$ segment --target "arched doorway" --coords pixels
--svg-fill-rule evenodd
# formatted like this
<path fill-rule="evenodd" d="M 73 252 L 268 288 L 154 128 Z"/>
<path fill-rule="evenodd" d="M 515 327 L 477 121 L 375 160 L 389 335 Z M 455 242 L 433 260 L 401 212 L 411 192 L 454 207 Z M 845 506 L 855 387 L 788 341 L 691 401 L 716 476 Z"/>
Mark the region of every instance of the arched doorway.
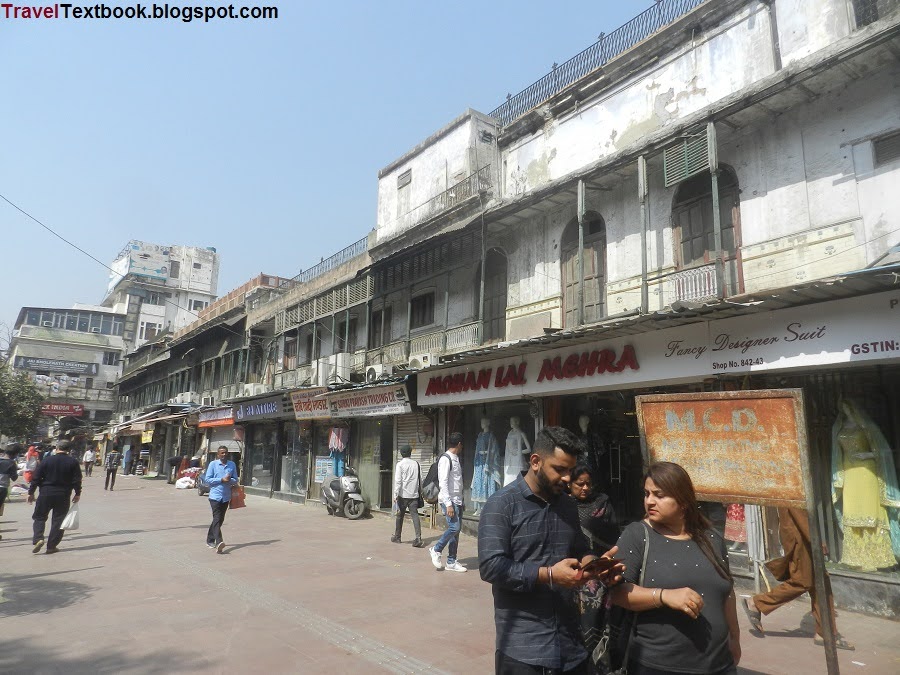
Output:
<path fill-rule="evenodd" d="M 584 316 L 583 320 L 585 324 L 597 322 L 605 317 L 606 251 L 606 234 L 605 221 L 599 213 L 589 210 L 584 217 Z M 564 328 L 576 328 L 578 307 L 577 293 L 579 281 L 578 266 L 578 221 L 574 218 L 565 228 L 561 242 L 562 254 L 561 258 Z"/>

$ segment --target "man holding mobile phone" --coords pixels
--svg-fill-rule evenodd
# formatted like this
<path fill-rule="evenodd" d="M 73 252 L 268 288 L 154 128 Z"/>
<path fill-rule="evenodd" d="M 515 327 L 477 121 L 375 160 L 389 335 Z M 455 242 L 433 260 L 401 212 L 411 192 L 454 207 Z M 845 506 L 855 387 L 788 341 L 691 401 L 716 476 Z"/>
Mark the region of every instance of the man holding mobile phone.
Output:
<path fill-rule="evenodd" d="M 481 578 L 493 585 L 496 633 L 495 672 L 499 675 L 524 675 L 548 671 L 584 675 L 592 672 L 587 651 L 582 643 L 574 590 L 593 579 L 608 584 L 620 581 L 624 567 L 612 558 L 618 550 L 615 546 L 597 562 L 580 527 L 576 503 L 566 493 L 581 447 L 581 440 L 562 427 L 546 427 L 537 436 L 527 469 L 514 481 L 491 496 L 482 510 L 478 533 L 479 566 Z"/>
<path fill-rule="evenodd" d="M 210 485 L 209 499 L 212 512 L 212 522 L 207 533 L 207 546 L 221 555 L 225 547 L 221 530 L 230 501 L 231 497 L 232 486 L 238 484 L 236 463 L 228 459 L 228 448 L 220 445 L 217 451 L 217 459 L 208 465 L 205 475 L 205 480 Z"/>

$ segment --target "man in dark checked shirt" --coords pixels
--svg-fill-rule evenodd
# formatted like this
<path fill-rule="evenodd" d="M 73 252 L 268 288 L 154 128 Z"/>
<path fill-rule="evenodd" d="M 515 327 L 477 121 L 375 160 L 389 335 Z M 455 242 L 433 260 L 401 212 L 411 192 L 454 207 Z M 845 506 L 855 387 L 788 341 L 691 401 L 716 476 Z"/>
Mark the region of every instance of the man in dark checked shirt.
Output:
<path fill-rule="evenodd" d="M 618 581 L 623 570 L 621 564 L 608 563 L 592 571 L 581 570 L 583 565 L 595 558 L 580 528 L 576 503 L 565 492 L 582 445 L 575 435 L 562 427 L 546 427 L 537 436 L 527 469 L 517 479 L 490 497 L 481 513 L 478 536 L 480 577 L 493 585 L 496 632 L 495 666 L 497 675 L 557 674 L 586 675 L 592 672 L 587 652 L 581 641 L 574 590 L 592 579 L 603 582 Z M 611 559 L 618 549 L 614 547 L 603 557 Z"/>

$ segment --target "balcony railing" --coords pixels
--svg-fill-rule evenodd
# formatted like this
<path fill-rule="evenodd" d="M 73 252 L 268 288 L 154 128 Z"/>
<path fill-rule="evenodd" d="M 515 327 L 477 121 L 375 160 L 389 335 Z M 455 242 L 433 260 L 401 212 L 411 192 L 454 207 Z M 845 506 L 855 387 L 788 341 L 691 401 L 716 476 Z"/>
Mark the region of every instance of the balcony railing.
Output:
<path fill-rule="evenodd" d="M 491 165 L 486 165 L 454 185 L 404 214 L 397 219 L 397 232 L 401 232 L 406 230 L 464 202 L 481 191 L 488 190 L 492 188 Z"/>
<path fill-rule="evenodd" d="M 719 296 L 714 263 L 681 271 L 671 274 L 668 278 L 671 288 L 671 295 L 672 301 L 695 301 L 714 300 Z"/>
<path fill-rule="evenodd" d="M 292 278 L 291 282 L 302 283 L 307 282 L 353 259 L 366 253 L 367 249 L 368 237 L 365 237 L 345 248 L 304 271 Z"/>
<path fill-rule="evenodd" d="M 410 340 L 409 354 L 436 353 L 442 351 L 443 347 L 443 341 L 444 331 L 440 331 L 415 337 Z"/>
<path fill-rule="evenodd" d="M 480 333 L 481 327 L 480 322 L 471 323 L 446 330 L 446 337 L 445 350 L 449 352 L 462 350 L 478 346 L 480 343 Z"/>
<path fill-rule="evenodd" d="M 350 369 L 352 373 L 361 373 L 365 371 L 366 363 L 366 351 L 357 351 L 351 354 Z"/>
<path fill-rule="evenodd" d="M 406 344 L 405 340 L 389 344 L 377 349 L 369 350 L 367 357 L 367 364 L 396 364 L 405 363 L 407 359 Z"/>
<path fill-rule="evenodd" d="M 607 35 L 602 35 L 598 41 L 575 56 L 556 67 L 551 72 L 512 97 L 489 114 L 504 126 L 509 124 L 594 70 L 612 60 L 650 36 L 708 0 L 659 0 L 656 4 Z"/>

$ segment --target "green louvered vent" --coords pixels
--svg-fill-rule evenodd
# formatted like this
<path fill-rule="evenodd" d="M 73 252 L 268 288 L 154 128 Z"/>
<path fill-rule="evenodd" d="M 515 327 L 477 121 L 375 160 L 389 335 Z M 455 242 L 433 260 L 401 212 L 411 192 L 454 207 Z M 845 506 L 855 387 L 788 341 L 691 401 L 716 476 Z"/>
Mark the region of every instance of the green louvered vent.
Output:
<path fill-rule="evenodd" d="M 692 176 L 709 169 L 709 155 L 706 133 L 692 138 L 682 139 L 676 144 L 664 150 L 664 178 L 666 187 L 670 187 Z"/>

